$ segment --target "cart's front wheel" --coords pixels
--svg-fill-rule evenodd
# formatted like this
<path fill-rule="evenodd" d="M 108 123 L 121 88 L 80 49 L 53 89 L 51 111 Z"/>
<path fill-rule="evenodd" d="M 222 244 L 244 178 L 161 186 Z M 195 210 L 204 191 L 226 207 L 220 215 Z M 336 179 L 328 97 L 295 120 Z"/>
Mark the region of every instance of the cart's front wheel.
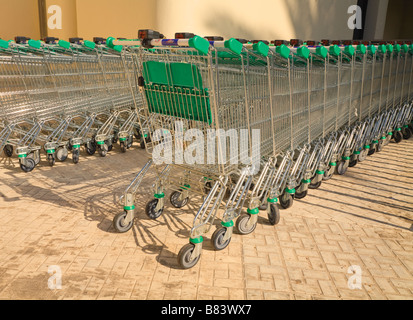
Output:
<path fill-rule="evenodd" d="M 303 199 L 307 196 L 308 192 L 308 190 L 305 190 L 305 191 L 298 193 L 299 192 L 295 193 L 295 198 L 298 199 Z"/>
<path fill-rule="evenodd" d="M 113 226 L 117 232 L 122 233 L 124 233 L 128 231 L 132 228 L 133 224 L 133 218 L 129 223 L 125 223 L 125 219 L 127 216 L 128 212 L 126 211 L 123 212 L 118 214 L 114 217 L 113 222 Z"/>
<path fill-rule="evenodd" d="M 90 155 L 94 155 L 97 149 L 97 147 L 96 142 L 92 141 L 91 141 L 86 144 L 85 143 L 86 152 Z"/>
<path fill-rule="evenodd" d="M 286 193 L 286 192 L 278 199 L 280 200 L 280 204 L 283 209 L 289 209 L 293 204 L 293 197 L 290 193 Z"/>
<path fill-rule="evenodd" d="M 77 164 L 79 161 L 79 149 L 73 149 L 72 156 L 72 160 L 74 164 Z"/>
<path fill-rule="evenodd" d="M 35 160 L 31 158 L 26 158 L 25 163 L 25 165 L 21 164 L 20 165 L 21 169 L 25 172 L 27 173 L 32 171 L 36 165 Z"/>
<path fill-rule="evenodd" d="M 337 169 L 337 173 L 340 175 L 344 175 L 346 172 L 348 168 L 349 164 L 347 161 L 342 161 L 338 164 Z"/>
<path fill-rule="evenodd" d="M 382 138 L 377 145 L 376 150 L 377 152 L 381 152 L 383 149 L 384 145 L 384 141 Z"/>
<path fill-rule="evenodd" d="M 226 227 L 222 227 L 222 228 L 217 229 L 213 234 L 211 239 L 213 244 L 214 248 L 219 251 L 225 249 L 229 244 L 231 240 L 231 237 L 228 239 L 224 241 L 223 239 L 227 231 L 227 229 Z"/>
<path fill-rule="evenodd" d="M 68 151 L 65 147 L 61 147 L 57 149 L 56 153 L 56 157 L 58 161 L 62 162 L 66 160 L 68 156 Z"/>
<path fill-rule="evenodd" d="M 52 154 L 48 154 L 47 159 L 50 166 L 54 166 L 56 160 L 54 155 Z"/>
<path fill-rule="evenodd" d="M 399 131 L 395 131 L 394 135 L 393 136 L 394 139 L 396 143 L 400 143 L 403 139 L 403 136 L 401 132 Z"/>
<path fill-rule="evenodd" d="M 349 165 L 349 167 L 354 167 L 358 164 L 358 160 L 356 159 L 352 159 L 354 160 L 350 160 Z"/>
<path fill-rule="evenodd" d="M 154 219 L 154 220 L 158 218 L 162 215 L 164 208 L 162 207 L 161 209 L 157 210 L 156 209 L 159 199 L 153 199 L 147 203 L 145 210 L 145 212 L 149 218 Z"/>
<path fill-rule="evenodd" d="M 252 224 L 253 225 L 248 225 L 249 219 L 250 221 L 251 216 L 250 214 L 246 214 L 244 213 L 237 219 L 236 223 L 236 227 L 239 232 L 244 235 L 250 234 L 251 233 L 255 230 L 256 226 L 256 223 Z"/>
<path fill-rule="evenodd" d="M 271 203 L 273 204 L 270 204 L 270 209 L 268 212 L 268 219 L 270 224 L 272 225 L 276 225 L 279 223 L 280 219 L 280 211 L 278 206 L 279 205 Z"/>
<path fill-rule="evenodd" d="M 108 153 L 109 149 L 107 144 L 104 144 L 100 145 L 99 149 L 99 153 L 101 157 L 106 157 L 107 153 Z"/>
<path fill-rule="evenodd" d="M 125 143 L 126 142 L 120 142 L 120 146 L 122 153 L 125 153 L 127 149 Z"/>
<path fill-rule="evenodd" d="M 179 200 L 179 198 L 181 194 L 182 193 L 178 191 L 174 191 L 171 195 L 170 197 L 170 201 L 172 205 L 176 208 L 181 208 L 183 207 L 188 203 L 189 199 L 188 197 L 181 200 Z"/>
<path fill-rule="evenodd" d="M 325 171 L 324 175 L 323 176 L 323 180 L 326 181 L 330 180 L 334 174 L 334 169 L 333 171 L 331 167 L 329 167 L 329 169 Z"/>
<path fill-rule="evenodd" d="M 195 248 L 195 244 L 189 243 L 184 246 L 181 249 L 178 254 L 178 262 L 180 266 L 184 269 L 188 269 L 191 268 L 197 264 L 200 258 L 200 254 L 192 260 L 190 260 L 190 258 Z"/>
<path fill-rule="evenodd" d="M 401 129 L 403 130 L 402 131 L 403 139 L 407 140 L 411 138 L 412 134 L 412 132 L 409 127 L 405 127 Z"/>

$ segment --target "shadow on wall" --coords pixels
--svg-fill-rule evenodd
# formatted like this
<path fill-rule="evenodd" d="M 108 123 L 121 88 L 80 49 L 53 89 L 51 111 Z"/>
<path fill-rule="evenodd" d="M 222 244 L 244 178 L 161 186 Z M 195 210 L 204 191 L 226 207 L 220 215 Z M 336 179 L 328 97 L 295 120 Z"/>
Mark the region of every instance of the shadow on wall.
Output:
<path fill-rule="evenodd" d="M 228 38 L 232 37 L 249 38 L 249 40 L 258 39 L 272 40 L 277 39 L 289 40 L 293 38 L 298 38 L 303 40 L 340 39 L 352 39 L 353 31 L 348 28 L 347 21 L 350 16 L 347 12 L 349 6 L 356 1 L 341 1 L 333 0 L 335 1 L 282 0 L 270 10 L 277 8 L 278 12 L 274 12 L 273 17 L 273 24 L 269 21 L 262 21 L 259 16 L 253 17 L 243 22 L 242 17 L 238 18 L 228 12 L 216 11 L 210 13 L 204 23 L 206 28 L 210 29 L 218 35 Z M 260 26 L 265 26 L 265 30 L 259 31 Z M 256 25 L 251 25 L 254 21 L 258 21 Z"/>

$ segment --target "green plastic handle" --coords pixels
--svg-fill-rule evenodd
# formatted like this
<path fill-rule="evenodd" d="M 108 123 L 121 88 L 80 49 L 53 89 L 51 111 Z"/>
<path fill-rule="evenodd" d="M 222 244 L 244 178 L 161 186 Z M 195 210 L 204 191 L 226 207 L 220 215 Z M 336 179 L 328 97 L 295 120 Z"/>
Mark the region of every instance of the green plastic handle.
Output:
<path fill-rule="evenodd" d="M 261 41 L 254 44 L 253 45 L 253 50 L 257 52 L 261 55 L 265 57 L 269 56 L 268 55 L 269 50 L 269 46 L 264 43 L 264 42 Z"/>
<path fill-rule="evenodd" d="M 193 48 L 204 54 L 208 54 L 210 46 L 210 44 L 208 40 L 199 36 L 196 36 L 188 40 L 188 45 Z"/>
<path fill-rule="evenodd" d="M 9 45 L 9 42 L 4 40 L 0 39 L 0 48 L 7 49 L 8 49 Z"/>

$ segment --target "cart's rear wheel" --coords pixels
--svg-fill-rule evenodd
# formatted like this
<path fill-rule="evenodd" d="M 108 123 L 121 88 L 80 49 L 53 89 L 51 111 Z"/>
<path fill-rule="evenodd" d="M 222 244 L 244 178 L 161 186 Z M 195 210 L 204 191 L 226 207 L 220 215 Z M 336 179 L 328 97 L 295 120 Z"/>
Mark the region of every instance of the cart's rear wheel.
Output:
<path fill-rule="evenodd" d="M 161 209 L 157 210 L 156 209 L 159 199 L 153 199 L 147 203 L 145 210 L 145 212 L 149 218 L 154 219 L 154 220 L 158 218 L 162 215 L 164 208 L 162 207 Z"/>
<path fill-rule="evenodd" d="M 12 157 L 13 155 L 13 146 L 11 145 L 5 145 L 4 149 L 3 149 L 7 157 Z"/>
<path fill-rule="evenodd" d="M 68 156 L 68 150 L 64 147 L 59 147 L 56 152 L 56 156 L 57 160 L 62 162 L 66 160 Z"/>
<path fill-rule="evenodd" d="M 189 199 L 188 197 L 184 199 L 180 200 L 179 199 L 181 192 L 179 191 L 174 191 L 171 195 L 170 197 L 170 201 L 172 205 L 176 208 L 181 208 L 183 207 L 188 203 Z"/>

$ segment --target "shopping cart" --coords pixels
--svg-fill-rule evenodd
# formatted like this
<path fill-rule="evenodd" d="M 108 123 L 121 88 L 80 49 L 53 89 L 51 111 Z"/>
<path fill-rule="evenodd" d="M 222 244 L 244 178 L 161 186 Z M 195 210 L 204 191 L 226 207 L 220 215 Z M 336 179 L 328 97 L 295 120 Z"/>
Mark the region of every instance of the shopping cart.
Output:
<path fill-rule="evenodd" d="M 271 224 L 279 222 L 278 199 L 282 207 L 291 207 L 293 196 L 304 197 L 309 188 L 319 188 L 322 179 L 327 180 L 335 173 L 343 174 L 361 158 L 361 151 L 378 144 L 377 138 L 381 133 L 395 131 L 410 115 L 410 109 L 397 110 L 396 105 L 407 85 L 403 83 L 389 87 L 390 81 L 411 78 L 405 68 L 400 72 L 400 56 L 394 61 L 390 46 L 342 42 L 334 42 L 322 45 L 308 44 L 304 46 L 298 41 L 278 43 L 271 48 L 261 41 L 242 44 L 234 39 L 223 41 L 205 41 L 198 37 L 187 39 L 161 39 L 159 34 L 144 29 L 140 34 L 140 40 L 125 42 L 109 40 L 112 45 L 129 45 L 127 51 L 136 61 L 139 84 L 145 98 L 142 118 L 149 133 L 146 148 L 151 158 L 128 187 L 121 198 L 125 210 L 114 218 L 114 228 L 120 232 L 126 232 L 132 227 L 135 216 L 135 197 L 139 187 L 150 168 L 155 167 L 154 199 L 148 202 L 145 210 L 149 217 L 157 218 L 164 212 L 165 192 L 171 190 L 170 203 L 177 208 L 185 207 L 193 193 L 202 195 L 203 203 L 195 216 L 189 243 L 182 248 L 178 255 L 179 264 L 184 268 L 192 267 L 198 262 L 202 249 L 203 237 L 214 225 L 219 209 L 223 208 L 221 225 L 211 237 L 215 249 L 220 250 L 228 246 L 235 226 L 241 234 L 248 234 L 255 229 L 259 209 L 266 209 Z M 237 164 L 231 160 L 236 159 L 227 141 L 224 149 L 218 149 L 217 154 L 228 161 L 218 164 L 193 162 L 191 165 L 173 162 L 157 166 L 155 155 L 160 156 L 159 146 L 163 147 L 163 160 L 174 157 L 172 149 L 166 148 L 169 143 L 179 150 L 187 150 L 194 138 L 201 138 L 204 147 L 195 151 L 207 153 L 207 129 L 242 130 L 251 138 L 253 129 L 259 129 L 262 134 L 258 144 L 262 155 L 257 172 L 252 163 Z M 192 139 L 183 141 L 184 132 L 192 132 Z M 246 154 L 252 154 L 252 145 L 246 144 Z M 211 140 L 221 140 L 215 135 Z M 242 214 L 244 205 L 248 211 Z"/>
<path fill-rule="evenodd" d="M 49 163 L 53 166 L 56 156 L 61 162 L 67 158 L 69 148 L 73 152 L 73 162 L 78 163 L 80 145 L 85 145 L 87 152 L 92 155 L 96 149 L 95 137 L 101 128 L 107 128 L 107 120 L 116 112 L 127 116 L 117 117 L 120 129 L 121 150 L 129 148 L 132 142 L 132 135 L 136 129 L 139 110 L 132 108 L 141 104 L 140 95 L 133 90 L 137 86 L 129 84 L 135 80 L 129 73 L 135 74 L 131 66 L 132 62 L 121 55 L 119 47 L 112 48 L 79 39 L 71 39 L 72 43 L 48 37 L 44 42 L 18 38 L 18 42 L 2 42 L 1 50 L 3 70 L 6 74 L 3 81 L 14 81 L 4 86 L 8 90 L 14 87 L 13 99 L 22 109 L 18 117 L 8 111 L 3 117 L 9 124 L 3 128 L 1 138 L 8 156 L 12 155 L 14 145 L 20 158 L 21 166 L 24 171 L 31 171 L 40 160 L 39 150 L 43 147 L 46 152 Z M 7 100 L 7 95 L 3 95 L 3 112 L 10 108 L 15 112 L 18 107 Z M 23 136 L 20 140 L 11 139 L 12 133 Z M 117 108 L 114 112 L 113 107 Z"/>

